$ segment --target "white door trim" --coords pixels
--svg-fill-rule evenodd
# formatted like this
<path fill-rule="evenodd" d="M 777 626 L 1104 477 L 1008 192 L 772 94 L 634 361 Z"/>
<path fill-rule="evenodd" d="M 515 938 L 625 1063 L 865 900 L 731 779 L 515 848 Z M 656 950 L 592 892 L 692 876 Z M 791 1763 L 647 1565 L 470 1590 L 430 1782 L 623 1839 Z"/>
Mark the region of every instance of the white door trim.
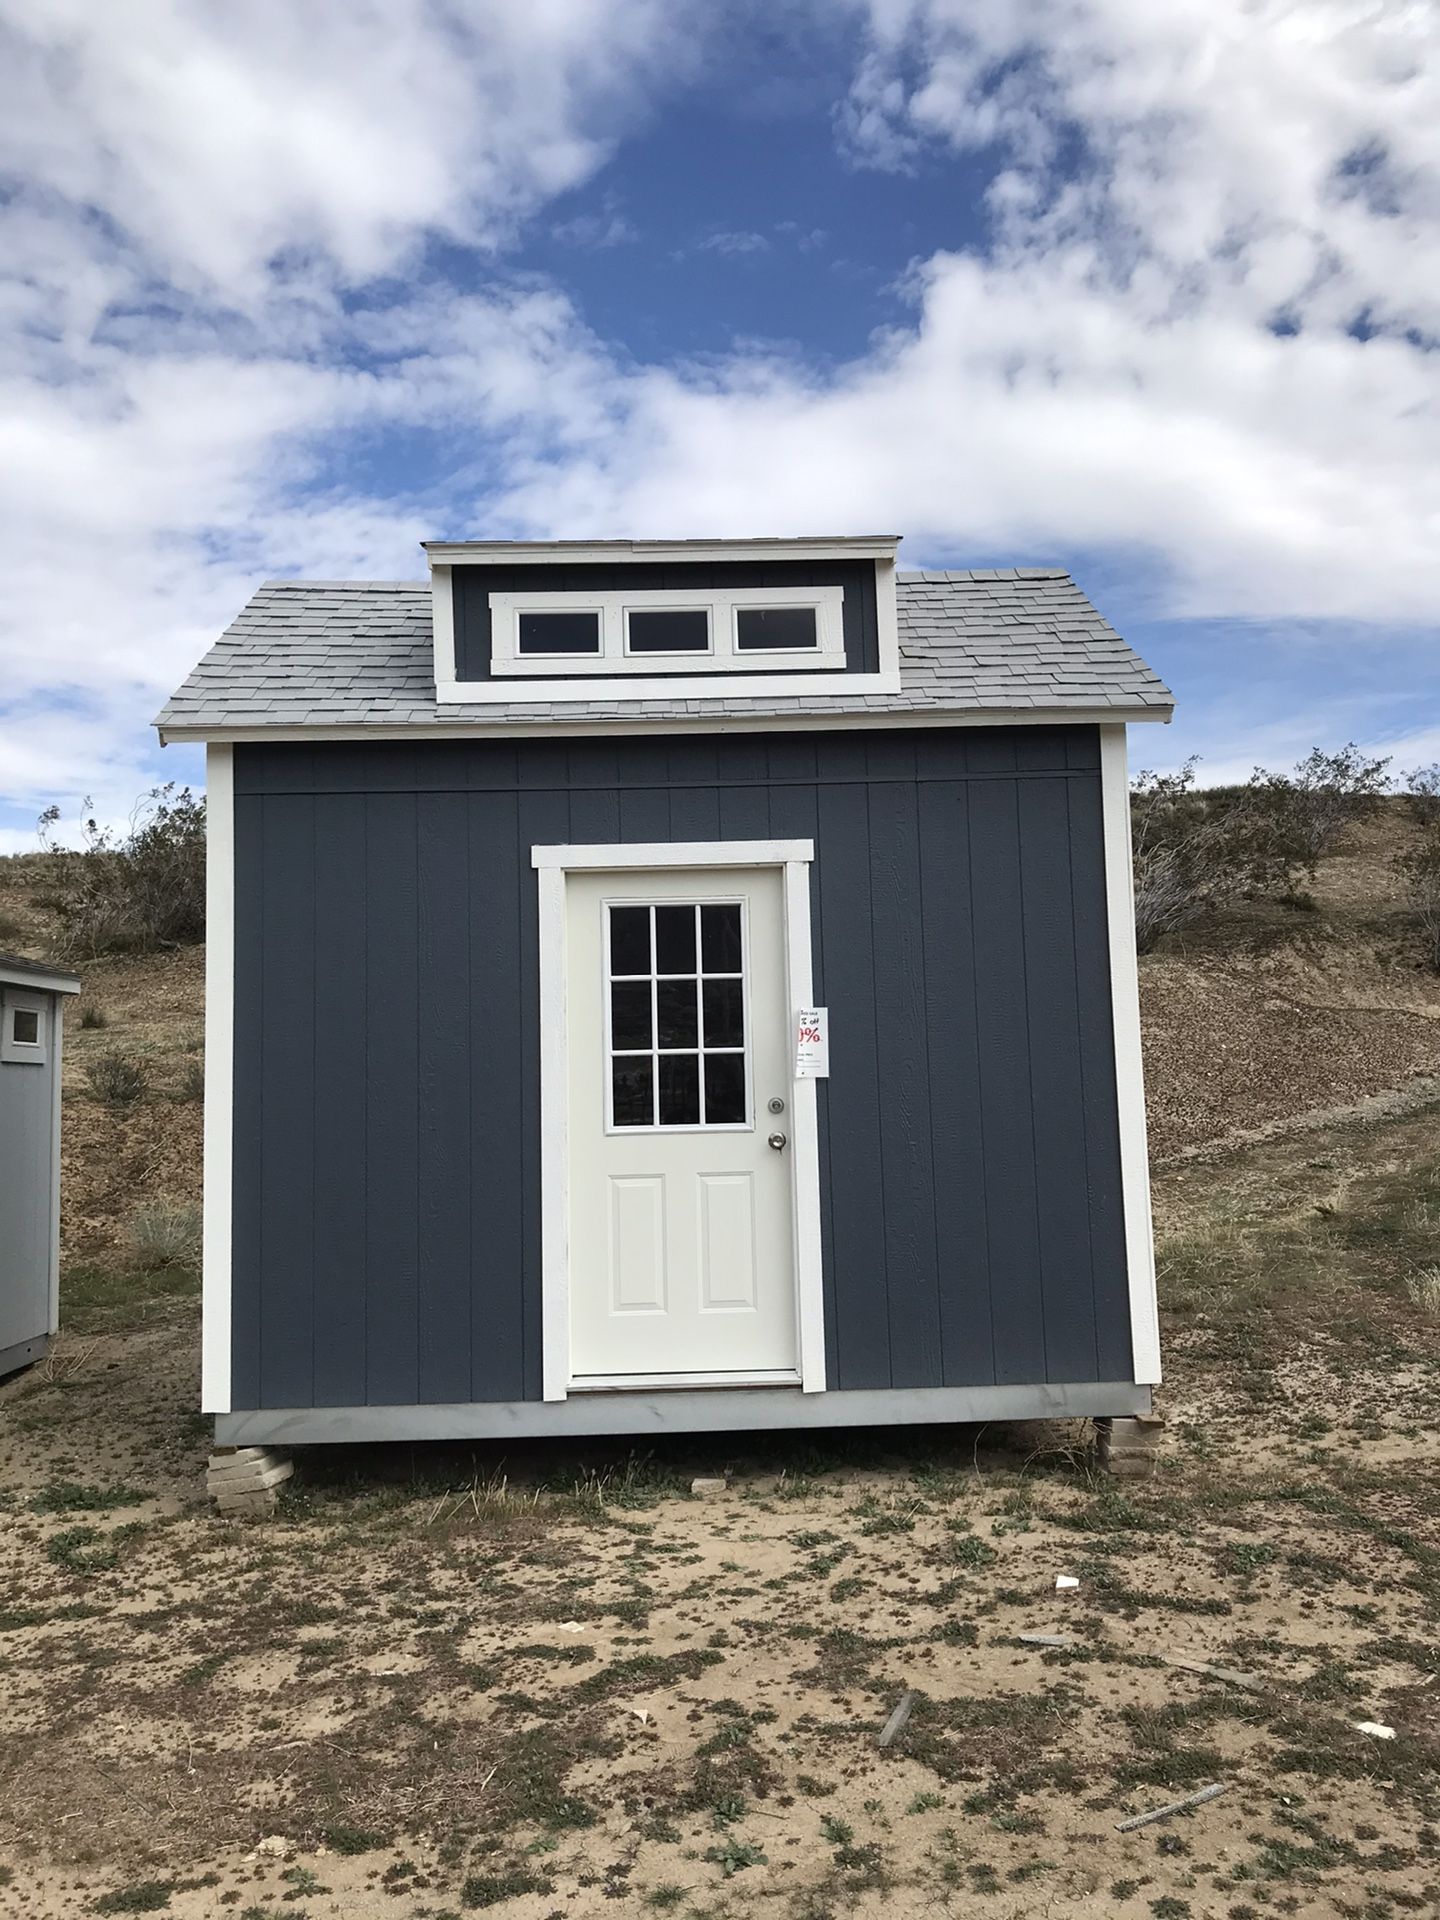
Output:
<path fill-rule="evenodd" d="M 234 856 L 234 747 L 211 743 L 206 754 L 206 956 L 205 1005 L 201 1411 L 224 1414 L 232 1409 L 232 1233 L 235 911 Z"/>
<path fill-rule="evenodd" d="M 1122 1191 L 1132 1339 L 1133 1377 L 1136 1384 L 1155 1385 L 1161 1381 L 1161 1369 L 1135 932 L 1131 817 L 1124 724 L 1100 727 L 1104 855 Z"/>
<path fill-rule="evenodd" d="M 532 846 L 531 861 L 537 872 L 539 897 L 539 950 L 543 1399 L 563 1401 L 571 1389 L 569 1233 L 568 1037 L 565 884 L 567 872 L 616 869 L 781 868 L 783 873 L 786 986 L 790 1012 L 813 1001 L 809 866 L 815 857 L 813 840 Z M 800 1387 L 806 1393 L 824 1392 L 826 1386 L 815 1081 L 791 1079 L 791 1171 Z"/>

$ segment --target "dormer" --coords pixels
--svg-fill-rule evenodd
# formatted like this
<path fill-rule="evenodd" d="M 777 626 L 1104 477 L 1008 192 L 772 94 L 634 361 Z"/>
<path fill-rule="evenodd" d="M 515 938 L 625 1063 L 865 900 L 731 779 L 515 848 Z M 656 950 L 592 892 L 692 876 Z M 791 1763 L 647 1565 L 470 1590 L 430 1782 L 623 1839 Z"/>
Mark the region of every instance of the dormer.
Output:
<path fill-rule="evenodd" d="M 862 695 L 900 691 L 895 579 L 898 536 L 663 541 L 427 542 L 432 594 L 436 699 L 443 706 L 567 700 L 772 699 L 833 690 Z"/>

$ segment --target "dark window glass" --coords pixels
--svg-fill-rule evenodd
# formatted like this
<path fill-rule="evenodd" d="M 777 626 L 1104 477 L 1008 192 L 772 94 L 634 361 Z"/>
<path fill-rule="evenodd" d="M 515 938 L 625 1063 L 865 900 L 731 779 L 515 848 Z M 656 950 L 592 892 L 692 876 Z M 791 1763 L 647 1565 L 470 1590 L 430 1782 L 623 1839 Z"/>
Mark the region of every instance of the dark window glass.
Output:
<path fill-rule="evenodd" d="M 707 1047 L 738 1047 L 743 1045 L 743 1002 L 742 983 L 739 979 L 705 980 L 703 987 L 704 1001 L 704 1042 Z"/>
<path fill-rule="evenodd" d="M 662 980 L 657 985 L 657 1006 L 658 1044 L 659 1048 L 694 1047 L 699 1041 L 696 995 L 696 982 L 692 979 Z"/>
<path fill-rule="evenodd" d="M 631 654 L 670 653 L 703 653 L 709 650 L 709 615 L 705 609 L 686 609 L 631 611 L 628 616 L 628 646 Z"/>
<path fill-rule="evenodd" d="M 659 974 L 696 973 L 695 907 L 691 906 L 661 906 L 656 908 L 656 939 L 657 961 L 656 970 Z"/>
<path fill-rule="evenodd" d="M 34 1009 L 15 1009 L 13 1013 L 12 1036 L 17 1044 L 37 1045 L 39 1041 L 39 1012 Z"/>
<path fill-rule="evenodd" d="M 716 1054 L 705 1057 L 705 1092 L 707 1125 L 743 1124 L 746 1118 L 745 1077 L 744 1055 L 739 1054 Z"/>
<path fill-rule="evenodd" d="M 652 1046 L 651 995 L 650 982 L 646 981 L 617 981 L 611 986 L 612 1046 L 617 1052 L 632 1049 L 648 1049 Z"/>
<path fill-rule="evenodd" d="M 737 608 L 737 649 L 743 651 L 814 649 L 818 642 L 815 609 L 806 607 L 769 608 Z"/>
<path fill-rule="evenodd" d="M 652 1055 L 616 1057 L 612 1062 L 612 1093 L 614 1125 L 619 1126 L 650 1126 L 654 1123 L 653 1100 L 653 1068 Z"/>
<path fill-rule="evenodd" d="M 696 1125 L 700 1118 L 699 1059 L 697 1054 L 661 1055 L 659 1063 L 660 1124 L 665 1125 Z"/>
<path fill-rule="evenodd" d="M 741 910 L 738 904 L 704 905 L 701 910 L 703 971 L 707 973 L 737 973 L 741 971 Z"/>
<path fill-rule="evenodd" d="M 610 970 L 613 975 L 647 975 L 651 972 L 650 911 L 647 907 L 616 907 L 610 909 Z"/>
<path fill-rule="evenodd" d="M 519 653 L 523 655 L 583 654 L 598 655 L 600 651 L 600 617 L 595 611 L 555 612 L 523 612 L 519 614 Z"/>

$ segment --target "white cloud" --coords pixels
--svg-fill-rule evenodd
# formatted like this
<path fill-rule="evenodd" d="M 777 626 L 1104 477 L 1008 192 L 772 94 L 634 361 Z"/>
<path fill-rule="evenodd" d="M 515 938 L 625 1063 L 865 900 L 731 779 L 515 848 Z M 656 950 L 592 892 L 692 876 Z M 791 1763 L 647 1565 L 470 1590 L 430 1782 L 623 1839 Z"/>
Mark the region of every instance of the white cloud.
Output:
<path fill-rule="evenodd" d="M 525 219 L 585 181 L 659 97 L 704 69 L 706 36 L 736 27 L 724 10 L 646 0 L 291 1 L 0 1 L 0 168 L 28 183 L 0 206 L 0 659 L 20 717 L 0 737 L 0 784 L 24 805 L 102 791 L 121 813 L 146 775 L 145 719 L 264 572 L 414 576 L 424 533 L 684 533 L 894 528 L 916 558 L 1042 558 L 1083 549 L 1161 580 L 1168 613 L 1431 622 L 1440 592 L 1440 434 L 1436 416 L 1440 288 L 1431 269 L 1440 217 L 1440 52 L 1429 7 L 1372 0 L 850 0 L 865 46 L 838 123 L 854 163 L 917 171 L 963 150 L 988 169 L 993 245 L 917 260 L 908 279 L 911 314 L 849 365 L 821 370 L 748 344 L 707 363 L 638 365 L 594 338 L 561 289 L 504 276 L 502 251 Z M 380 434 L 433 436 L 403 480 L 362 465 Z M 593 232 L 574 219 L 551 230 L 579 245 L 614 244 L 624 215 L 604 200 Z M 760 253 L 766 237 L 739 227 L 711 232 L 712 249 Z M 467 250 L 456 278 L 436 258 L 437 242 Z"/>

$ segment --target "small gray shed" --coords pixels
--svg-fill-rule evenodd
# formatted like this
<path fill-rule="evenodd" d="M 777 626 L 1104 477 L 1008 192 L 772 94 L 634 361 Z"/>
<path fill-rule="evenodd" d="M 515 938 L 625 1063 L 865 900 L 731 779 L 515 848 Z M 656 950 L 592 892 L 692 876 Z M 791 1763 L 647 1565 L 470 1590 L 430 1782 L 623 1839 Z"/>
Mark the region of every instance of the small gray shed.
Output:
<path fill-rule="evenodd" d="M 46 963 L 0 953 L 0 1376 L 42 1357 L 58 1324 L 61 1074 L 64 997 L 80 992 L 79 979 Z"/>

